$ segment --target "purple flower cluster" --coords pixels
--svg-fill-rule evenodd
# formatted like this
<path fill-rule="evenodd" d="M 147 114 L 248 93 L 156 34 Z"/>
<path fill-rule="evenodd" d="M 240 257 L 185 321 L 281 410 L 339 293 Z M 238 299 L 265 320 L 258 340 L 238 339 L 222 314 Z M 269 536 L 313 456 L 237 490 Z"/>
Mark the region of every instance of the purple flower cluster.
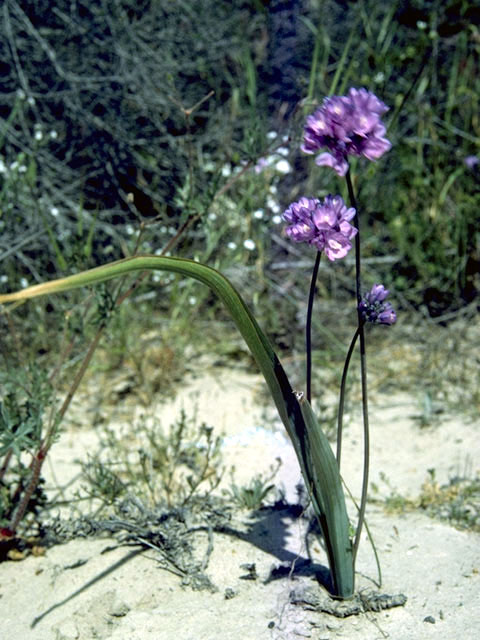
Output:
<path fill-rule="evenodd" d="M 283 219 L 288 223 L 285 231 L 287 236 L 296 242 L 306 242 L 314 246 L 320 251 L 324 251 L 329 260 L 333 261 L 337 259 L 345 257 L 352 246 L 350 241 L 356 234 L 358 230 L 349 223 L 356 213 L 354 208 L 347 208 L 341 196 L 328 195 L 324 201 L 303 197 L 297 202 L 290 205 L 283 215 Z"/>
<path fill-rule="evenodd" d="M 390 292 L 382 284 L 375 284 L 370 291 L 362 299 L 359 305 L 359 310 L 364 321 L 378 324 L 393 325 L 396 321 L 396 314 L 391 304 L 384 301 Z"/>
<path fill-rule="evenodd" d="M 385 137 L 386 130 L 381 120 L 381 116 L 388 110 L 387 106 L 372 93 L 363 88 L 359 89 L 351 88 L 346 96 L 333 96 L 325 98 L 321 107 L 316 110 L 313 115 L 308 116 L 304 131 L 304 141 L 301 147 L 305 153 L 313 154 L 326 147 L 329 151 L 320 154 L 316 159 L 316 164 L 320 166 L 330 166 L 341 176 L 345 175 L 348 169 L 347 155 L 363 156 L 372 161 L 378 159 L 391 148 L 391 144 Z"/>

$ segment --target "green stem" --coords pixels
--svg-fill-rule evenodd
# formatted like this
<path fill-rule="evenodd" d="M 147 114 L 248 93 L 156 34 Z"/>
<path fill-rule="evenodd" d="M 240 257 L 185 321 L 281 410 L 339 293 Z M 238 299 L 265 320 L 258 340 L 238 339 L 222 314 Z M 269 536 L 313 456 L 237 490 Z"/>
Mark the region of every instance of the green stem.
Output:
<path fill-rule="evenodd" d="M 364 443 L 364 452 L 363 473 L 361 497 L 357 529 L 353 547 L 353 560 L 355 564 L 365 515 L 368 487 L 370 456 L 370 443 L 368 409 L 367 373 L 366 350 L 364 324 L 359 307 L 361 299 L 361 268 L 359 214 L 350 174 L 349 168 L 346 174 L 347 186 L 351 205 L 356 211 L 354 221 L 357 231 L 355 238 L 356 293 L 357 303 L 358 332 L 360 340 L 360 360 L 362 399 Z"/>
<path fill-rule="evenodd" d="M 382 586 L 382 574 L 380 561 L 379 557 L 373 536 L 369 527 L 366 518 L 364 521 L 365 528 L 371 545 L 375 560 L 377 568 L 378 576 L 378 581 L 375 585 L 380 589 Z M 357 510 L 358 512 L 359 507 L 352 493 L 342 478 L 342 482 L 345 489 Z"/>
<path fill-rule="evenodd" d="M 337 451 L 336 456 L 339 469 L 340 471 L 341 459 L 342 440 L 343 428 L 343 421 L 345 397 L 345 390 L 348 371 L 351 357 L 359 335 L 359 328 L 357 328 L 351 342 L 346 358 L 342 375 L 340 393 L 337 428 Z"/>
<path fill-rule="evenodd" d="M 319 250 L 316 255 L 315 263 L 313 268 L 310 286 L 307 311 L 306 326 L 306 393 L 308 402 L 311 403 L 311 380 L 312 360 L 311 337 L 311 325 L 315 290 L 321 256 L 321 252 Z"/>

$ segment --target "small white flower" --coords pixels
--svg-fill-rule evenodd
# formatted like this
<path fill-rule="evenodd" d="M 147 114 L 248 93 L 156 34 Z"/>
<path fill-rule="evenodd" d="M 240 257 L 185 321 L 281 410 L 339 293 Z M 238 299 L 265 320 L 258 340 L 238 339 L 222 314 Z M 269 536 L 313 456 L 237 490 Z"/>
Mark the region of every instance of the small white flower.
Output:
<path fill-rule="evenodd" d="M 57 217 L 59 214 L 59 209 L 56 207 L 51 207 L 50 210 L 51 215 L 55 217 Z"/>
<path fill-rule="evenodd" d="M 49 135 L 50 139 L 54 140 L 58 138 L 58 132 L 55 130 L 51 130 L 49 133 Z"/>
<path fill-rule="evenodd" d="M 153 282 L 160 282 L 161 278 L 161 274 L 156 272 L 155 272 L 152 277 Z"/>
<path fill-rule="evenodd" d="M 280 212 L 281 211 L 280 207 L 276 201 L 275 199 L 268 195 L 267 200 L 267 205 L 271 211 L 275 214 Z"/>
<path fill-rule="evenodd" d="M 245 248 L 250 251 L 253 251 L 256 247 L 255 242 L 251 239 L 246 239 L 243 244 L 244 248 Z"/>
<path fill-rule="evenodd" d="M 264 211 L 261 209 L 259 209 L 253 212 L 253 214 L 254 218 L 258 219 L 262 219 L 264 216 Z"/>
<path fill-rule="evenodd" d="M 277 139 L 278 133 L 275 131 L 269 131 L 267 134 L 267 139 L 272 140 L 274 140 L 276 137 Z"/>
<path fill-rule="evenodd" d="M 231 250 L 235 250 L 237 248 L 237 244 L 235 242 L 231 241 L 232 242 L 228 242 L 227 247 Z"/>
<path fill-rule="evenodd" d="M 26 98 L 26 94 L 25 93 L 22 89 L 18 89 L 16 93 L 18 98 L 21 100 L 24 100 Z"/>
<path fill-rule="evenodd" d="M 17 169 L 19 165 L 18 161 L 15 161 L 11 163 L 9 168 L 13 171 Z"/>
<path fill-rule="evenodd" d="M 28 168 L 24 165 L 20 165 L 18 168 L 19 173 L 26 173 L 27 169 Z"/>
<path fill-rule="evenodd" d="M 27 103 L 31 106 L 34 106 L 36 101 L 35 102 L 35 98 L 31 96 L 30 95 L 27 99 Z"/>
<path fill-rule="evenodd" d="M 191 306 L 194 306 L 197 302 L 197 298 L 194 296 L 190 296 L 188 300 L 188 301 Z"/>
<path fill-rule="evenodd" d="M 6 283 L 8 280 L 8 276 L 6 275 L 1 275 L 0 278 L 0 282 L 2 283 Z"/>
<path fill-rule="evenodd" d="M 280 215 L 276 215 L 272 217 L 272 222 L 275 224 L 280 224 L 282 221 L 282 219 Z"/>
<path fill-rule="evenodd" d="M 0 174 L 3 173 L 7 173 L 7 167 L 4 162 L 2 158 L 0 158 Z"/>
<path fill-rule="evenodd" d="M 289 150 L 287 147 L 282 147 L 284 146 L 277 148 L 276 153 L 277 153 L 283 156 L 288 156 L 290 151 Z"/>
<path fill-rule="evenodd" d="M 135 231 L 134 227 L 130 224 L 126 226 L 126 233 L 129 235 L 133 235 Z"/>
<path fill-rule="evenodd" d="M 210 212 L 208 215 L 208 219 L 212 221 L 215 221 L 217 219 L 217 215 L 213 212 Z"/>
<path fill-rule="evenodd" d="M 28 280 L 25 278 L 21 278 L 20 280 L 20 284 L 22 288 L 24 288 L 28 287 Z"/>
<path fill-rule="evenodd" d="M 285 159 L 281 159 L 283 160 L 280 160 L 276 163 L 275 168 L 278 172 L 285 174 L 289 173 L 291 170 L 291 166 L 289 162 Z"/>
<path fill-rule="evenodd" d="M 276 194 L 278 190 L 276 186 L 274 185 L 270 185 L 269 189 L 270 193 L 275 194 Z"/>
<path fill-rule="evenodd" d="M 221 170 L 221 173 L 223 177 L 229 177 L 231 174 L 231 169 L 230 165 L 224 165 Z"/>
<path fill-rule="evenodd" d="M 37 141 L 41 141 L 43 138 L 43 133 L 39 130 L 37 130 L 34 135 L 34 139 Z"/>

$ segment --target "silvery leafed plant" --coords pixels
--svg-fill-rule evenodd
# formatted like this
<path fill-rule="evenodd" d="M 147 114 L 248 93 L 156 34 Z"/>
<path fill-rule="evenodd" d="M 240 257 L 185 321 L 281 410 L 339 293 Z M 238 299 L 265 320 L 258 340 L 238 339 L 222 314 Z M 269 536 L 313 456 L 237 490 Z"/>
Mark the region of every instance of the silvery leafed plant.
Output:
<path fill-rule="evenodd" d="M 329 195 L 323 200 L 306 196 L 291 204 L 284 213 L 285 233 L 292 241 L 311 245 L 316 252 L 307 307 L 306 330 L 306 370 L 305 389 L 293 389 L 272 345 L 238 292 L 222 274 L 207 265 L 186 259 L 153 255 L 141 255 L 108 264 L 61 279 L 30 287 L 21 291 L 0 296 L 0 303 L 12 302 L 101 283 L 134 272 L 153 270 L 168 271 L 197 280 L 210 288 L 224 304 L 246 342 L 266 381 L 283 423 L 292 441 L 315 513 L 321 527 L 330 566 L 330 591 L 335 597 L 348 598 L 354 593 L 355 560 L 364 516 L 368 479 L 369 447 L 366 365 L 364 326 L 366 322 L 389 325 L 395 323 L 395 313 L 386 299 L 388 292 L 381 284 L 374 284 L 368 293 L 362 294 L 359 215 L 350 175 L 349 156 L 359 156 L 371 160 L 378 160 L 390 147 L 381 118 L 388 108 L 374 95 L 365 89 L 351 89 L 346 96 L 330 96 L 306 121 L 302 149 L 305 153 L 318 154 L 315 163 L 321 167 L 329 167 L 346 179 L 350 202 L 348 206 L 339 195 Z M 322 253 L 331 263 L 344 258 L 355 244 L 357 328 L 347 353 L 340 392 L 336 457 L 320 425 L 321 418 L 314 415 L 311 406 L 311 329 L 315 287 Z M 362 492 L 355 537 L 352 541 L 340 472 L 342 421 L 346 379 L 351 355 L 358 339 L 360 345 L 365 458 Z M 38 479 L 41 466 L 51 444 L 50 440 L 40 446 L 34 471 Z M 17 513 L 12 527 L 13 531 L 22 514 Z"/>

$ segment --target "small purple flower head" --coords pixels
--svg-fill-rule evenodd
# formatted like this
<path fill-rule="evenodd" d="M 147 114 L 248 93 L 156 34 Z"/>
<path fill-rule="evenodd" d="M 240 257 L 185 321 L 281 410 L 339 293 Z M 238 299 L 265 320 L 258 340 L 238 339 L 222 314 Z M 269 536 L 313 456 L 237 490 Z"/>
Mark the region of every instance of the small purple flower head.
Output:
<path fill-rule="evenodd" d="M 364 322 L 369 322 L 378 324 L 393 325 L 396 321 L 396 314 L 391 304 L 384 301 L 390 292 L 382 284 L 375 284 L 369 292 L 364 295 L 359 305 L 359 309 Z"/>
<path fill-rule="evenodd" d="M 464 158 L 464 162 L 467 167 L 468 168 L 472 170 L 476 169 L 480 162 L 478 156 L 474 155 L 470 155 Z"/>
<path fill-rule="evenodd" d="M 288 223 L 285 231 L 287 236 L 296 242 L 306 242 L 314 246 L 320 251 L 324 251 L 330 261 L 345 257 L 352 246 L 350 240 L 357 234 L 357 229 L 349 223 L 355 215 L 355 209 L 347 208 L 341 196 L 328 196 L 323 201 L 303 197 L 297 202 L 290 205 L 283 215 L 284 220 Z"/>
<path fill-rule="evenodd" d="M 383 302 L 389 294 L 389 290 L 385 289 L 385 287 L 381 284 L 375 284 L 369 292 L 365 296 L 365 298 L 369 304 L 374 304 L 378 302 Z"/>
<path fill-rule="evenodd" d="M 391 148 L 391 144 L 385 137 L 386 130 L 380 118 L 389 108 L 373 94 L 365 89 L 359 89 L 351 88 L 346 96 L 332 96 L 324 99 L 322 106 L 315 111 L 313 115 L 308 116 L 304 131 L 304 141 L 301 147 L 305 153 L 313 154 L 325 147 L 329 150 L 320 154 L 316 159 L 316 164 L 320 166 L 330 166 L 341 176 L 345 175 L 348 169 L 347 155 L 363 156 L 372 161 L 376 160 Z"/>

